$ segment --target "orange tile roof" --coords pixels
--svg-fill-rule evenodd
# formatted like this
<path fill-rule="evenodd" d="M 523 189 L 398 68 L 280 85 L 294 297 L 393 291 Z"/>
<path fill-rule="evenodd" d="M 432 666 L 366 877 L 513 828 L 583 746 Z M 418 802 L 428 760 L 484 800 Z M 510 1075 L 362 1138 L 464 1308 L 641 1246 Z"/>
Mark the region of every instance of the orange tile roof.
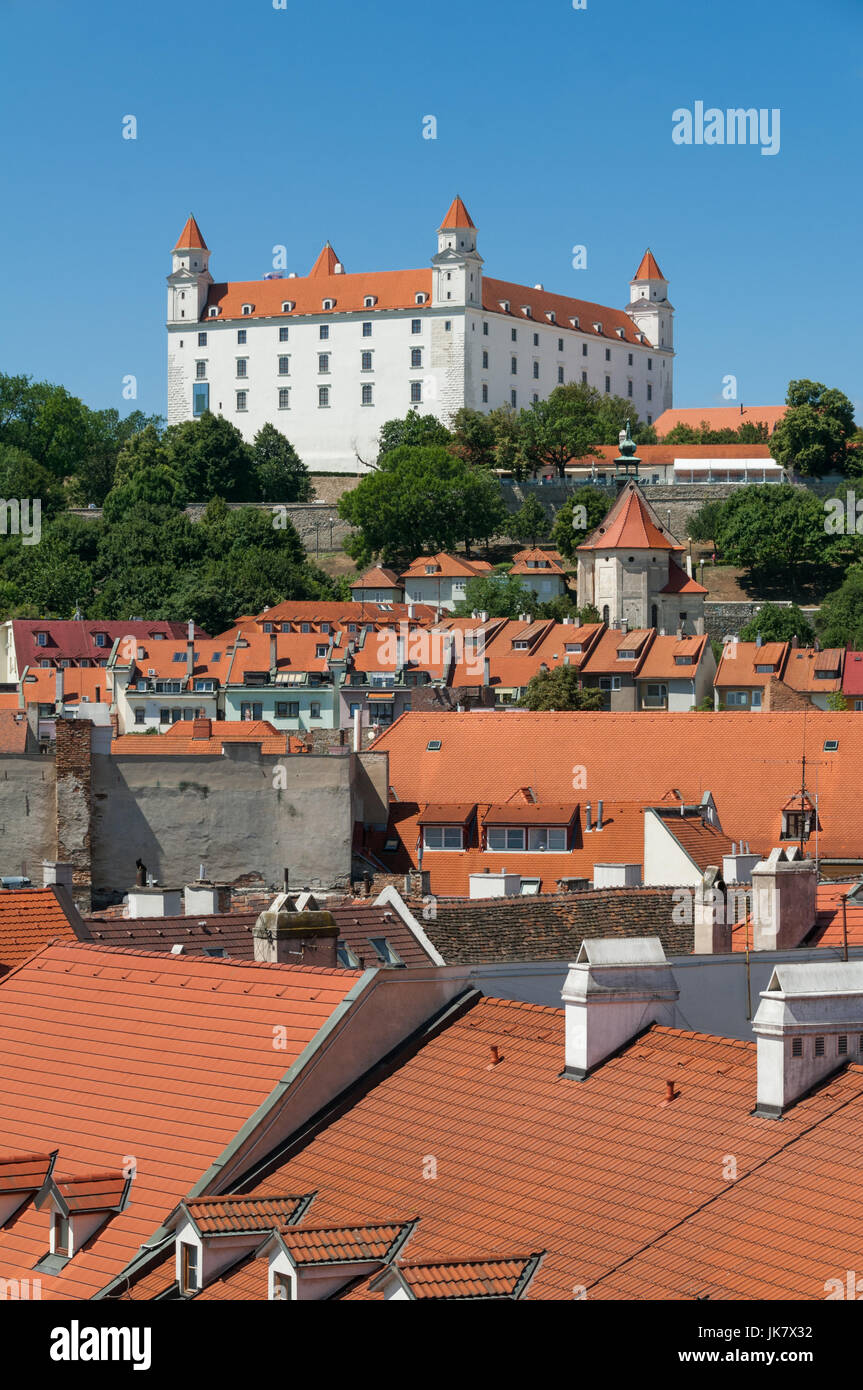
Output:
<path fill-rule="evenodd" d="M 669 788 L 678 786 L 687 804 L 697 803 L 707 789 L 712 792 L 725 833 L 766 847 L 781 844 L 781 807 L 801 789 L 801 755 L 807 755 L 807 784 L 813 792 L 817 767 L 820 823 L 819 846 L 822 858 L 863 858 L 863 802 L 860 797 L 858 769 L 863 763 L 863 722 L 845 713 L 822 711 L 810 706 L 805 713 L 725 712 L 657 713 L 477 711 L 462 714 L 417 712 L 403 715 L 376 739 L 375 750 L 389 754 L 389 781 L 398 799 L 421 806 L 430 802 L 474 800 L 488 805 L 505 799 L 516 786 L 531 785 L 540 801 L 562 802 L 572 797 L 573 766 L 584 766 L 591 797 L 657 804 Z M 439 751 L 426 751 L 429 740 L 441 740 Z M 824 742 L 836 739 L 838 751 L 825 751 Z"/>
<path fill-rule="evenodd" d="M 493 567 L 489 562 L 481 560 L 468 560 L 456 555 L 441 552 L 434 555 L 420 555 L 401 573 L 401 578 L 425 578 L 429 579 L 483 575 L 491 571 Z M 435 565 L 435 573 L 426 574 L 427 566 Z"/>
<path fill-rule="evenodd" d="M 64 1202 L 69 1213 L 88 1213 L 100 1211 L 116 1211 L 120 1209 L 129 1185 L 129 1179 L 122 1171 L 112 1170 L 107 1172 L 89 1173 L 72 1177 L 56 1177 L 54 1184 L 57 1192 Z"/>
<path fill-rule="evenodd" d="M 783 682 L 793 690 L 810 693 L 841 691 L 845 651 L 842 647 L 819 651 L 809 648 L 796 648 L 792 646 L 789 650 L 782 677 Z"/>
<path fill-rule="evenodd" d="M 483 308 L 486 312 L 505 315 L 523 323 L 552 321 L 562 333 L 577 331 L 605 340 L 618 338 L 631 344 L 639 345 L 638 330 L 629 316 L 624 311 L 515 283 L 483 276 L 482 283 Z M 522 306 L 530 307 L 530 318 L 522 312 Z M 580 326 L 576 330 L 569 320 L 576 318 Z M 601 333 L 594 330 L 593 323 L 602 324 Z M 502 302 L 510 302 L 509 311 L 502 308 Z M 650 346 L 645 336 L 643 346 Z M 548 315 L 555 315 L 550 321 Z"/>
<path fill-rule="evenodd" d="M 336 275 L 335 266 L 340 263 L 339 259 L 330 243 L 326 242 L 309 272 L 309 277 L 330 277 Z"/>
<path fill-rule="evenodd" d="M 843 920 L 842 896 L 859 887 L 859 881 L 847 883 L 818 883 L 816 890 L 816 920 L 810 933 L 805 939 L 805 945 L 841 948 L 846 938 L 849 946 L 863 946 L 863 902 L 851 900 L 846 903 Z"/>
<path fill-rule="evenodd" d="M 710 866 L 717 866 L 721 871 L 723 856 L 732 854 L 732 839 L 715 827 L 703 821 L 699 815 L 683 815 L 665 814 L 661 818 L 664 825 L 698 869 L 703 872 Z"/>
<path fill-rule="evenodd" d="M 671 408 L 663 412 L 653 424 L 660 441 L 676 424 L 685 424 L 697 429 L 705 422 L 710 430 L 732 429 L 736 430 L 744 423 L 765 423 L 768 427 L 768 432 L 772 433 L 776 426 L 785 417 L 788 406 L 752 407 L 731 406 L 721 407 Z M 679 456 L 687 456 L 692 446 L 678 446 L 687 452 Z M 759 446 L 744 446 L 750 451 Z"/>
<path fill-rule="evenodd" d="M 457 195 L 453 200 L 439 230 L 461 229 L 476 228 L 461 198 Z"/>
<path fill-rule="evenodd" d="M 352 589 L 367 587 L 382 588 L 380 587 L 401 588 L 399 577 L 393 570 L 380 566 L 374 566 L 350 584 Z"/>
<path fill-rule="evenodd" d="M 637 484 L 631 481 L 625 486 L 603 522 L 593 531 L 588 539 L 577 547 L 578 551 L 626 548 L 631 549 L 662 549 L 683 552 L 683 548 L 659 522 L 653 510 L 645 500 Z"/>
<path fill-rule="evenodd" d="M 197 249 L 208 250 L 207 245 L 194 217 L 190 214 L 186 222 L 174 248 L 175 251 L 186 249 Z"/>
<path fill-rule="evenodd" d="M 656 634 L 638 672 L 638 680 L 667 680 L 686 677 L 694 675 L 704 656 L 709 640 L 707 635 L 678 638 L 673 635 Z M 677 664 L 677 657 L 686 658 L 686 664 Z"/>
<path fill-rule="evenodd" d="M 458 1264 L 458 1252 L 546 1251 L 525 1293 L 529 1300 L 571 1300 L 575 1284 L 587 1289 L 588 1299 L 626 1278 L 628 1298 L 652 1297 L 657 1251 L 662 1278 L 675 1283 L 675 1297 L 696 1297 L 704 1288 L 705 1264 L 715 1265 L 714 1283 L 731 1281 L 739 1296 L 823 1298 L 825 1271 L 854 1269 L 863 1236 L 854 1165 L 834 1158 L 849 1153 L 847 1135 L 863 1140 L 863 1071 L 856 1066 L 789 1109 L 780 1123 L 752 1115 L 756 1088 L 754 1044 L 654 1025 L 580 1084 L 561 1075 L 564 1055 L 564 1011 L 515 1001 L 479 999 L 423 1043 L 372 1077 L 352 1102 L 325 1120 L 251 1189 L 255 1196 L 316 1189 L 317 1220 L 350 1227 L 371 1210 L 417 1210 L 420 1218 L 403 1253 L 408 1262 Z M 426 1153 L 433 1133 L 436 1180 L 418 1184 L 417 1155 Z M 705 1211 L 713 1213 L 710 1238 L 702 1254 L 695 1239 Z M 807 1192 L 807 1221 L 801 1234 L 799 1203 L 789 1206 L 788 1193 Z M 730 1153 L 736 1156 L 738 1180 L 729 1183 L 718 1157 Z M 664 1258 L 665 1244 L 684 1240 L 685 1257 Z M 373 1296 L 367 1283 L 347 1291 L 350 1300 Z M 664 1105 L 668 1077 L 676 1079 L 677 1099 Z M 638 1261 L 646 1273 L 640 1287 L 629 1273 Z M 498 1047 L 499 1063 L 489 1067 L 490 1048 Z M 832 1201 L 819 1202 L 826 1183 Z M 758 1214 L 766 1202 L 770 1219 Z"/>
<path fill-rule="evenodd" d="M 509 573 L 513 575 L 528 575 L 533 577 L 551 574 L 565 575 L 566 567 L 562 557 L 559 552 L 540 548 L 525 549 L 515 555 Z M 532 566 L 529 562 L 534 562 Z"/>
<path fill-rule="evenodd" d="M 763 459 L 767 462 L 772 457 L 769 444 L 720 444 L 716 445 L 670 444 L 638 445 L 638 457 L 646 473 L 651 466 L 670 465 L 678 459 L 708 460 Z M 616 470 L 616 461 L 619 454 L 619 446 L 598 444 L 594 446 L 599 456 L 590 455 L 571 458 L 565 467 L 594 467 L 600 470 L 608 468 Z"/>
<path fill-rule="evenodd" d="M 57 1150 L 48 1153 L 30 1154 L 16 1154 L 0 1157 L 0 1194 L 36 1192 L 40 1190 L 51 1173 L 57 1156 Z"/>
<path fill-rule="evenodd" d="M 429 1261 L 423 1262 L 400 1259 L 396 1266 L 399 1274 L 415 1299 L 511 1298 L 520 1296 L 533 1274 L 544 1252 L 527 1255 L 495 1257 L 478 1260 Z"/>
<path fill-rule="evenodd" d="M 126 734 L 112 740 L 111 751 L 112 755 L 173 756 L 220 756 L 225 744 L 259 744 L 262 756 L 280 756 L 288 752 L 288 735 L 265 720 L 230 720 L 216 721 L 201 718 L 190 721 L 178 721 L 162 734 Z"/>
<path fill-rule="evenodd" d="M 202 1236 L 221 1234 L 269 1232 L 287 1225 L 310 1204 L 312 1193 L 301 1196 L 258 1197 L 250 1196 L 218 1196 L 198 1198 L 185 1201 L 182 1206 Z"/>
<path fill-rule="evenodd" d="M 366 296 L 375 296 L 377 310 L 415 308 L 417 294 L 422 293 L 430 300 L 432 289 L 432 269 L 423 269 L 333 274 L 324 273 L 328 257 L 323 268 L 319 263 L 310 276 L 286 279 L 217 283 L 210 286 L 203 317 L 207 316 L 210 307 L 219 306 L 222 319 L 240 318 L 243 304 L 253 304 L 251 318 L 274 317 L 289 319 L 301 316 L 364 311 Z M 334 301 L 334 310 L 323 310 L 324 298 Z M 289 302 L 295 305 L 293 310 L 283 311 L 282 304 Z"/>
<path fill-rule="evenodd" d="M 640 669 L 657 637 L 654 629 L 632 631 L 624 635 L 618 629 L 607 629 L 593 648 L 581 667 L 583 673 L 591 676 L 610 672 L 634 675 L 640 673 Z M 635 651 L 635 658 L 624 658 L 619 654 L 625 651 Z"/>
<path fill-rule="evenodd" d="M 651 250 L 648 248 L 644 254 L 631 284 L 646 279 L 652 279 L 665 280 L 665 279 Z"/>
<path fill-rule="evenodd" d="M 0 753 L 7 754 L 25 753 L 32 740 L 25 712 L 18 708 L 18 696 L 16 692 L 11 692 L 11 698 L 14 704 L 7 709 L 0 709 Z"/>
<path fill-rule="evenodd" d="M 289 1227 L 280 1232 L 282 1242 L 297 1265 L 377 1261 L 382 1262 L 392 1258 L 410 1234 L 416 1218 L 410 1218 L 406 1221 L 355 1225 L 306 1225 Z"/>
<path fill-rule="evenodd" d="M 358 972 L 241 962 L 110 949 L 86 943 L 49 946 L 0 982 L 0 1130 L 3 1153 L 59 1148 L 58 1166 L 67 1177 L 87 1174 L 132 1152 L 136 1165 L 127 1206 L 57 1274 L 41 1273 L 43 1299 L 89 1299 L 115 1277 L 262 1105 L 359 978 Z M 0 1278 L 26 1277 L 48 1246 L 47 1216 L 31 1204 L 0 1231 Z M 284 1026 L 285 1049 L 273 1047 L 273 1024 Z"/>
<path fill-rule="evenodd" d="M 77 667 L 62 668 L 63 686 L 63 703 L 69 705 L 78 705 L 84 699 L 92 703 L 110 704 L 113 700 L 113 673 L 110 669 L 98 667 L 87 668 Z M 25 703 L 55 704 L 57 700 L 57 684 L 58 670 L 54 668 L 31 668 L 21 682 Z"/>
<path fill-rule="evenodd" d="M 769 684 L 773 674 L 782 676 L 790 646 L 788 643 L 764 643 L 759 647 L 756 642 L 730 641 L 725 643 L 714 681 L 715 688 L 720 689 L 743 687 L 763 687 Z M 756 666 L 770 666 L 772 671 L 758 672 Z"/>
<path fill-rule="evenodd" d="M 70 899 L 65 906 L 53 885 L 45 888 L 28 888 L 0 890 L 0 975 L 14 969 L 53 940 L 77 941 L 80 921 Z"/>

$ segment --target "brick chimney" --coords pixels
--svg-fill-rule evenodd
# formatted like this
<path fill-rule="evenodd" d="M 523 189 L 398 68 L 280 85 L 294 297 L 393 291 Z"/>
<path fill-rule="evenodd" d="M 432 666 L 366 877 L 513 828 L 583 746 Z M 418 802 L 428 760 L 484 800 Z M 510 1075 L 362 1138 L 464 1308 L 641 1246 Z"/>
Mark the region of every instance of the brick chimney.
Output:
<path fill-rule="evenodd" d="M 191 736 L 193 740 L 208 740 L 212 737 L 211 718 L 198 716 L 192 720 L 192 729 Z"/>
<path fill-rule="evenodd" d="M 571 965 L 562 993 L 565 1010 L 565 1074 L 582 1081 L 595 1067 L 652 1023 L 672 1025 L 679 991 L 658 937 L 583 940 L 576 962 Z"/>
<path fill-rule="evenodd" d="M 755 865 L 751 873 L 752 891 L 753 946 L 755 950 L 780 950 L 798 946 L 816 923 L 817 870 L 813 860 L 801 857 L 799 847 L 788 849 L 774 848 L 766 859 Z"/>
<path fill-rule="evenodd" d="M 298 912 L 287 909 L 287 894 L 279 894 L 270 907 L 260 914 L 253 929 L 254 959 L 263 962 L 335 968 L 338 964 L 337 951 L 339 929 L 331 913 L 327 911 L 310 911 Z"/>

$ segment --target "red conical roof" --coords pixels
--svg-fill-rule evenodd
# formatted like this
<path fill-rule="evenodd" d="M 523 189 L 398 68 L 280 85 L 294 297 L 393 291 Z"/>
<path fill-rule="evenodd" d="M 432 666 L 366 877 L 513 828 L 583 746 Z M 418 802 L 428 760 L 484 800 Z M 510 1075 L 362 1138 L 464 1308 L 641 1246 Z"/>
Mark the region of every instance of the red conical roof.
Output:
<path fill-rule="evenodd" d="M 651 250 L 648 248 L 644 254 L 633 281 L 631 283 L 641 280 L 648 279 L 654 279 L 665 280 L 665 279 Z"/>
<path fill-rule="evenodd" d="M 327 242 L 320 253 L 309 273 L 310 277 L 321 276 L 331 276 L 335 274 L 335 266 L 339 263 L 339 259 L 331 244 Z"/>
<path fill-rule="evenodd" d="M 173 250 L 195 249 L 208 250 L 207 245 L 199 228 L 194 216 L 190 215 Z"/>
<path fill-rule="evenodd" d="M 456 195 L 439 229 L 440 231 L 453 229 L 476 228 L 461 198 Z"/>
<path fill-rule="evenodd" d="M 630 483 L 623 491 L 606 518 L 586 542 L 576 548 L 580 550 L 593 549 L 601 550 L 614 549 L 662 549 L 680 551 L 684 548 L 659 524 L 635 483 Z"/>

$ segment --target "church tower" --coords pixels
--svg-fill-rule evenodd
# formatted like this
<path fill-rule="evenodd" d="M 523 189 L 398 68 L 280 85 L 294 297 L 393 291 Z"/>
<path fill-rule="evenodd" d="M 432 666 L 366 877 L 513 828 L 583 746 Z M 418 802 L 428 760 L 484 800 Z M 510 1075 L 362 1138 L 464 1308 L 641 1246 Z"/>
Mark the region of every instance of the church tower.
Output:
<path fill-rule="evenodd" d="M 649 247 L 645 252 L 634 278 L 630 283 L 630 302 L 626 310 L 637 328 L 645 334 L 652 346 L 673 352 L 673 307 L 667 299 L 668 282 L 664 277 L 652 252 Z"/>
<path fill-rule="evenodd" d="M 172 252 L 172 274 L 167 278 L 168 292 L 167 319 L 169 324 L 177 324 L 186 321 L 197 322 L 200 318 L 213 280 L 208 268 L 210 253 L 194 217 L 190 215 Z"/>
<path fill-rule="evenodd" d="M 477 230 L 461 198 L 456 195 L 438 231 L 438 254 L 432 258 L 433 272 L 433 306 L 442 306 L 482 308 L 482 259 L 477 250 Z"/>

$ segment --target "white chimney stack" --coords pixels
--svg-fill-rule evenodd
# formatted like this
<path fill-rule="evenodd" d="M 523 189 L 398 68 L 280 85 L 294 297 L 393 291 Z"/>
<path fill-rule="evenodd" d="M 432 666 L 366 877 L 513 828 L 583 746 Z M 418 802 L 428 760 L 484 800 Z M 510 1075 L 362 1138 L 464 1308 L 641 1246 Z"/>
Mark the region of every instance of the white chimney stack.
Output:
<path fill-rule="evenodd" d="M 362 748 L 361 715 L 361 711 L 358 707 L 354 712 L 353 719 L 353 749 L 354 753 L 359 753 Z"/>
<path fill-rule="evenodd" d="M 764 991 L 752 1025 L 757 1038 L 757 1115 L 775 1118 L 819 1082 L 849 1061 L 860 1061 L 860 1039 L 863 1034 L 863 961 L 777 964 Z"/>
<path fill-rule="evenodd" d="M 752 895 L 753 944 L 755 950 L 780 950 L 795 947 L 801 943 L 815 925 L 816 915 L 817 870 L 814 860 L 801 858 L 799 848 L 794 847 L 789 850 L 774 848 L 766 859 L 756 864 L 751 871 Z"/>
<path fill-rule="evenodd" d="M 654 937 L 623 939 L 593 939 L 583 941 L 576 962 L 571 965 L 562 993 L 565 1010 L 565 1074 L 582 1081 L 596 1066 L 654 1022 L 672 1026 L 679 991 L 659 939 Z"/>

